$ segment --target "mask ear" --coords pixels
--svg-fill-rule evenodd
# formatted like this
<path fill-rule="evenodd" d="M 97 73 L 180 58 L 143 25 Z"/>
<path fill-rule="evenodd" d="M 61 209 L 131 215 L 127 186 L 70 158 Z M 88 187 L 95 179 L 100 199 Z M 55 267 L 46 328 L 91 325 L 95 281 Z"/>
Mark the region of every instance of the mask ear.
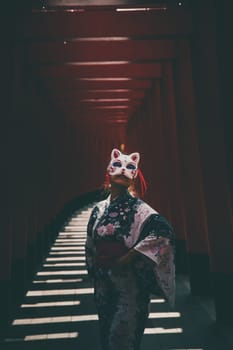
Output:
<path fill-rule="evenodd" d="M 140 158 L 140 154 L 137 152 L 133 153 L 128 156 L 137 164 L 139 163 Z"/>
<path fill-rule="evenodd" d="M 119 158 L 121 154 L 121 153 L 118 149 L 114 148 L 111 153 L 111 158 L 114 159 Z"/>

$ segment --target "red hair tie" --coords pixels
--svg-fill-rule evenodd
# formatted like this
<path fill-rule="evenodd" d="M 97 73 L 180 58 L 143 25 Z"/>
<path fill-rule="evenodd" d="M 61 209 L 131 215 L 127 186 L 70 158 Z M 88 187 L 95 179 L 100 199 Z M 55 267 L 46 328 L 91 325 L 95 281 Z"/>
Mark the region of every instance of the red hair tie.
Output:
<path fill-rule="evenodd" d="M 110 176 L 108 172 L 107 172 L 105 176 L 105 188 L 107 188 L 107 190 L 110 186 Z"/>
<path fill-rule="evenodd" d="M 143 197 L 147 189 L 147 184 L 143 175 L 140 169 L 138 169 L 138 172 L 140 184 L 141 193 L 142 197 Z"/>

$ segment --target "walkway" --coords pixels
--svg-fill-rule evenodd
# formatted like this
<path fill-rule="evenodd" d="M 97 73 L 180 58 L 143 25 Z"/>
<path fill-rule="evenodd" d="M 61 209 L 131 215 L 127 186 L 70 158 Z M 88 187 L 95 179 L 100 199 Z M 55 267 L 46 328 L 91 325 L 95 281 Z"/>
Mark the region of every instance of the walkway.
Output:
<path fill-rule="evenodd" d="M 48 255 L 40 269 L 37 273 L 9 329 L 8 335 L 3 344 L 0 345 L 1 350 L 22 350 L 26 349 L 41 350 L 76 350 L 80 349 L 85 350 L 93 349 L 100 350 L 98 335 L 98 321 L 93 300 L 93 290 L 92 283 L 88 278 L 85 264 L 84 249 L 86 234 L 86 225 L 92 207 L 86 207 L 76 213 L 66 224 L 63 231 L 59 233 Z M 190 297 L 188 279 L 184 276 L 177 275 L 177 304 L 175 309 L 171 312 L 164 300 L 159 298 L 151 300 L 151 311 L 143 339 L 141 350 L 233 350 L 233 338 L 230 334 L 230 330 L 220 329 L 215 326 L 213 309 L 211 301 Z"/>

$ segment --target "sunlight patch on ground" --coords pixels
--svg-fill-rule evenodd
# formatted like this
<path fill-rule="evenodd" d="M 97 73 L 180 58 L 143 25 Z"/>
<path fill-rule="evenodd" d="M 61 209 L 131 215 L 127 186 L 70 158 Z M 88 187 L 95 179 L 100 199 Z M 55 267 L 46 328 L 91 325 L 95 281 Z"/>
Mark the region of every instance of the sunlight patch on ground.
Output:
<path fill-rule="evenodd" d="M 34 341 L 39 340 L 56 339 L 74 338 L 77 338 L 79 334 L 77 333 L 79 332 L 66 332 L 64 333 L 58 333 L 42 334 L 32 335 L 28 335 L 24 337 L 24 341 Z"/>
<path fill-rule="evenodd" d="M 165 299 L 151 299 L 150 302 L 153 303 L 165 303 Z"/>
<path fill-rule="evenodd" d="M 58 242 L 56 241 L 53 246 L 54 247 L 59 248 L 72 246 L 73 249 L 73 246 L 84 246 L 84 243 L 86 242 L 75 241 L 77 240 L 70 241 L 69 239 L 69 242 Z"/>
<path fill-rule="evenodd" d="M 53 246 L 50 251 L 62 251 L 66 253 L 66 250 L 74 250 L 83 251 L 86 249 L 82 246 L 84 245 L 80 246 L 64 246 L 60 247 L 56 246 Z"/>
<path fill-rule="evenodd" d="M 84 231 L 80 231 L 77 233 L 72 232 L 64 231 L 59 232 L 58 238 L 59 237 L 64 237 L 62 236 L 71 237 L 76 237 L 85 238 L 87 235 L 86 231 L 82 230 Z"/>
<path fill-rule="evenodd" d="M 76 255 L 78 254 L 83 255 L 83 252 L 79 251 L 81 252 L 77 251 L 65 251 L 67 252 L 62 251 L 62 252 L 57 251 L 53 251 L 48 254 L 50 255 Z"/>
<path fill-rule="evenodd" d="M 68 226 L 64 227 L 65 232 L 86 232 L 87 227 L 83 226 L 82 226 L 76 225 L 78 226 Z"/>
<path fill-rule="evenodd" d="M 84 261 L 86 260 L 85 256 L 79 256 L 77 257 L 62 257 L 50 258 L 46 258 L 46 260 L 47 262 L 52 261 L 77 261 L 75 260 L 80 261 Z"/>
<path fill-rule="evenodd" d="M 144 334 L 167 334 L 182 333 L 183 331 L 183 329 L 181 328 L 172 328 L 168 329 L 162 328 L 147 328 L 144 330 Z"/>
<path fill-rule="evenodd" d="M 150 314 L 149 312 L 149 317 L 150 319 L 155 318 L 172 318 L 181 317 L 181 314 L 178 312 L 154 312 L 156 313 L 151 312 Z"/>
<path fill-rule="evenodd" d="M 78 239 L 79 238 L 66 238 L 68 239 L 62 238 L 58 238 L 58 240 L 57 238 L 55 242 L 56 244 L 59 243 L 70 243 L 68 242 L 73 243 L 85 243 L 86 239 L 82 238 Z"/>
<path fill-rule="evenodd" d="M 45 280 L 37 280 L 33 281 L 33 284 L 37 284 L 50 283 L 57 283 L 55 284 L 64 283 L 77 283 L 77 282 L 79 283 L 83 281 L 82 277 L 77 279 L 53 279 L 49 280 L 51 279 Z"/>
<path fill-rule="evenodd" d="M 62 270 L 58 271 L 42 271 L 37 273 L 36 275 L 39 276 L 44 276 L 61 275 L 86 275 L 88 273 L 87 270 Z"/>
<path fill-rule="evenodd" d="M 45 324 L 57 323 L 76 322 L 90 321 L 94 321 L 98 320 L 98 316 L 97 314 L 94 314 L 90 315 L 75 315 L 63 316 L 47 317 L 29 318 L 19 319 L 15 319 L 12 323 L 12 325 L 26 325 Z"/>
<path fill-rule="evenodd" d="M 83 262 L 84 263 L 59 263 L 47 264 L 43 264 L 43 267 L 72 267 L 79 266 L 83 266 L 87 265 Z"/>
<path fill-rule="evenodd" d="M 58 307 L 71 306 L 80 305 L 80 301 L 78 300 L 74 300 L 76 301 L 65 301 L 47 302 L 41 302 L 30 304 L 23 304 L 22 303 L 21 308 L 37 308 L 48 307 Z"/>
<path fill-rule="evenodd" d="M 71 289 L 47 290 L 38 290 L 28 291 L 26 295 L 27 296 L 39 296 L 63 295 L 68 295 L 79 294 L 77 295 L 93 294 L 94 292 L 94 288 L 80 288 L 78 289 Z"/>

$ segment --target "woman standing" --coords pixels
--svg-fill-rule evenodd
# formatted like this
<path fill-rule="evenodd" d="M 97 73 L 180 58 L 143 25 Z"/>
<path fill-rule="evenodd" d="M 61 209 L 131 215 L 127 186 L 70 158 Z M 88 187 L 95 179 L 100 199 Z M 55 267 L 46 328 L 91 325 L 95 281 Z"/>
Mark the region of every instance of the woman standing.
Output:
<path fill-rule="evenodd" d="M 163 295 L 170 304 L 174 305 L 175 279 L 174 254 L 174 236 L 172 228 L 165 218 L 140 199 L 130 193 L 138 175 L 142 189 L 142 193 L 145 189 L 145 181 L 138 167 L 139 159 L 139 153 L 133 153 L 129 155 L 123 154 L 117 149 L 112 149 L 111 160 L 107 169 L 107 174 L 110 190 L 109 198 L 100 202 L 94 207 L 88 223 L 86 247 L 86 261 L 89 274 L 94 280 L 94 294 L 99 320 L 101 341 L 103 350 L 139 350 L 141 340 L 149 312 L 150 294 Z"/>

